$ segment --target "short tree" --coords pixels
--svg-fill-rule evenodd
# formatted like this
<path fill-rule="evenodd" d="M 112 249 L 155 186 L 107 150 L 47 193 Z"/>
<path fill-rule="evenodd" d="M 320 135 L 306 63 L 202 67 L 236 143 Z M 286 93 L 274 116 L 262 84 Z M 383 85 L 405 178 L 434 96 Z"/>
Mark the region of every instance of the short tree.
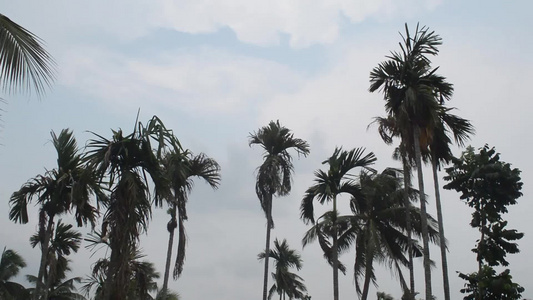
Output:
<path fill-rule="evenodd" d="M 506 254 L 519 252 L 518 245 L 513 242 L 522 238 L 524 234 L 512 229 L 506 229 L 507 221 L 503 220 L 502 215 L 508 212 L 507 206 L 516 204 L 518 199 L 521 195 L 522 184 L 520 176 L 520 170 L 516 168 L 512 169 L 510 164 L 500 161 L 500 155 L 495 150 L 486 145 L 476 153 L 472 147 L 468 147 L 459 158 L 452 158 L 453 166 L 446 169 L 447 175 L 445 180 L 450 182 L 443 188 L 456 190 L 462 194 L 460 198 L 468 205 L 474 209 L 470 225 L 479 230 L 481 236 L 476 246 L 472 251 L 477 254 L 478 271 L 470 274 L 459 273 L 459 277 L 466 280 L 465 288 L 460 291 L 468 295 L 463 299 L 520 299 L 523 288 L 512 282 L 509 269 L 497 275 L 492 266 L 508 266 Z"/>

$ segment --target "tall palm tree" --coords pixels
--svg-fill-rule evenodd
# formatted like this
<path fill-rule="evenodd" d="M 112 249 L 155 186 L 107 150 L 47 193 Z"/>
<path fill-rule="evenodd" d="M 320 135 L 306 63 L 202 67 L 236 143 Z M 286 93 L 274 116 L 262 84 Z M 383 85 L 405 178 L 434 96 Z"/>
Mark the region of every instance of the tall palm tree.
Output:
<path fill-rule="evenodd" d="M 101 181 L 106 183 L 110 191 L 110 196 L 99 202 L 106 210 L 104 214 L 101 235 L 107 239 L 111 250 L 108 267 L 106 269 L 106 280 L 103 290 L 103 299 L 126 299 L 126 295 L 131 283 L 128 271 L 130 253 L 138 248 L 139 236 L 147 230 L 151 214 L 152 203 L 160 207 L 164 200 L 170 198 L 170 181 L 165 177 L 161 164 L 163 153 L 172 151 L 181 152 L 181 146 L 171 130 L 167 129 L 158 117 L 154 116 L 146 125 L 139 122 L 132 134 L 124 135 L 122 130 L 113 131 L 113 137 L 109 140 L 95 133 L 96 138 L 88 142 L 89 149 L 87 161 L 94 169 Z M 154 190 L 153 195 L 149 190 L 149 184 L 153 184 Z"/>
<path fill-rule="evenodd" d="M 416 256 L 422 256 L 421 250 L 416 242 L 411 250 L 407 247 L 410 237 L 407 236 L 407 221 L 405 217 L 406 213 L 410 215 L 409 222 L 415 236 L 420 237 L 421 233 L 421 211 L 413 207 L 404 205 L 404 194 L 408 194 L 411 199 L 418 196 L 416 192 L 408 187 L 406 192 L 402 184 L 402 178 L 399 170 L 389 168 L 378 174 L 365 172 L 361 172 L 359 179 L 361 190 L 361 194 L 351 198 L 351 207 L 353 214 L 351 220 L 353 235 L 345 235 L 349 238 L 341 243 L 349 242 L 355 239 L 356 257 L 354 267 L 354 273 L 357 292 L 361 295 L 361 299 L 366 300 L 368 296 L 370 281 L 376 282 L 373 266 L 374 261 L 387 263 L 391 269 L 395 269 L 400 278 L 401 286 L 405 293 L 410 290 L 404 280 L 400 265 L 407 266 L 409 261 L 405 254 L 412 250 Z M 429 231 L 430 239 L 434 242 L 438 242 L 437 222 L 428 215 Z M 364 276 L 363 290 L 361 290 L 358 278 Z"/>
<path fill-rule="evenodd" d="M 71 131 L 65 129 L 57 136 L 52 132 L 52 142 L 58 154 L 57 168 L 48 171 L 43 175 L 39 175 L 31 179 L 22 186 L 20 190 L 13 193 L 10 199 L 11 208 L 8 217 L 15 222 L 24 224 L 28 222 L 28 206 L 34 199 L 40 207 L 39 216 L 39 236 L 41 248 L 41 259 L 36 284 L 37 296 L 44 287 L 43 279 L 46 267 L 50 241 L 53 232 L 55 216 L 73 212 L 78 226 L 85 225 L 89 223 L 94 226 L 97 214 L 96 208 L 91 203 L 91 197 L 94 193 L 98 199 L 106 197 L 97 182 L 93 170 L 83 163 L 82 156 L 78 151 L 76 140 Z"/>
<path fill-rule="evenodd" d="M 300 255 L 294 250 L 290 249 L 286 240 L 285 239 L 280 243 L 277 238 L 274 242 L 274 249 L 270 249 L 268 256 L 264 251 L 258 255 L 258 259 L 263 259 L 267 256 L 274 259 L 275 267 L 275 272 L 271 273 L 275 282 L 269 292 L 269 297 L 270 300 L 275 290 L 280 296 L 280 300 L 286 296 L 290 299 L 304 299 L 305 293 L 307 290 L 301 277 L 296 274 L 289 271 L 289 269 L 294 267 L 298 270 L 300 270 L 302 266 L 302 260 Z"/>
<path fill-rule="evenodd" d="M 289 129 L 283 126 L 278 121 L 274 122 L 272 121 L 266 126 L 261 128 L 256 132 L 250 134 L 249 139 L 249 145 L 260 145 L 264 151 L 264 161 L 257 171 L 256 192 L 267 219 L 267 223 L 265 253 L 270 253 L 270 233 L 274 225 L 272 218 L 272 202 L 273 196 L 284 196 L 290 193 L 291 187 L 291 175 L 294 168 L 289 150 L 294 149 L 300 155 L 307 156 L 309 153 L 309 146 L 307 142 L 294 136 Z M 265 256 L 263 291 L 263 300 L 267 300 L 269 256 Z"/>
<path fill-rule="evenodd" d="M 174 271 L 174 278 L 180 275 L 183 269 L 185 254 L 186 237 L 184 223 L 188 218 L 186 208 L 188 197 L 193 187 L 193 177 L 198 177 L 205 180 L 213 189 L 217 188 L 220 182 L 220 166 L 215 160 L 208 157 L 204 153 L 191 157 L 189 150 L 182 153 L 168 153 L 163 159 L 162 164 L 166 175 L 171 182 L 172 192 L 172 198 L 168 199 L 169 207 L 168 212 L 171 218 L 167 225 L 167 229 L 169 232 L 169 238 L 163 284 L 161 291 L 163 294 L 167 289 L 170 270 L 170 262 L 172 255 L 173 242 L 175 229 L 178 228 L 179 233 L 178 246 L 178 251 Z"/>
<path fill-rule="evenodd" d="M 332 243 L 331 258 L 333 265 L 333 284 L 334 300 L 339 300 L 338 287 L 338 270 L 339 266 L 338 257 L 338 248 L 337 243 L 338 239 L 337 220 L 338 213 L 337 208 L 337 198 L 339 194 L 346 193 L 352 195 L 356 195 L 360 193 L 360 188 L 353 179 L 353 175 L 349 173 L 356 167 L 367 168 L 377 160 L 372 151 L 368 154 L 364 155 L 364 148 L 359 148 L 349 151 L 345 151 L 340 148 L 336 148 L 332 156 L 322 164 L 329 164 L 329 171 L 319 170 L 315 172 L 315 184 L 307 189 L 301 204 L 301 218 L 307 223 L 315 223 L 313 202 L 315 198 L 322 204 L 329 201 L 333 202 L 332 221 L 331 227 L 333 228 L 332 236 L 333 240 Z"/>
<path fill-rule="evenodd" d="M 24 259 L 16 252 L 10 249 L 4 249 L 0 258 L 0 299 L 27 299 L 27 295 L 25 287 L 11 280 L 18 275 L 19 271 L 26 266 Z"/>
<path fill-rule="evenodd" d="M 431 264 L 429 248 L 428 226 L 426 216 L 426 204 L 422 168 L 422 152 L 420 143 L 421 131 L 434 128 L 438 118 L 439 103 L 450 98 L 454 88 L 441 76 L 436 74 L 436 69 L 431 68 L 431 62 L 428 57 L 438 54 L 438 46 L 442 44 L 441 38 L 436 34 L 425 27 L 420 28 L 417 26 L 415 34 L 411 36 L 406 24 L 406 34 L 400 46 L 401 52 L 392 52 L 387 61 L 381 63 L 371 71 L 370 78 L 371 83 L 370 92 L 381 90 L 386 101 L 385 107 L 388 115 L 395 119 L 401 128 L 405 128 L 402 132 L 402 141 L 413 141 L 413 145 L 407 145 L 414 151 L 420 197 L 420 206 L 422 213 L 422 221 L 424 256 L 424 273 L 426 289 L 426 299 L 432 299 Z"/>
<path fill-rule="evenodd" d="M 50 54 L 43 48 L 41 39 L 29 31 L 8 18 L 7 16 L 0 14 L 0 74 L 1 88 L 5 91 L 9 92 L 20 91 L 30 91 L 34 89 L 38 95 L 41 95 L 54 79 L 55 73 L 54 68 L 55 64 Z"/>

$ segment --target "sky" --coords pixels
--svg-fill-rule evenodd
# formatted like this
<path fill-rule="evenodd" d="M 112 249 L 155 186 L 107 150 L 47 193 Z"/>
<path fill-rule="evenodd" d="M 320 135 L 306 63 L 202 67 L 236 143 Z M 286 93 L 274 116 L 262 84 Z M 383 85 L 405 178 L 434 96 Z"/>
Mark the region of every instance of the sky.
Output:
<path fill-rule="evenodd" d="M 196 182 L 188 204 L 189 220 L 186 225 L 189 240 L 183 276 L 168 285 L 185 299 L 258 299 L 262 293 L 263 264 L 256 257 L 264 248 L 266 221 L 254 191 L 256 169 L 262 162 L 262 148 L 248 146 L 248 136 L 272 120 L 278 120 L 298 137 L 309 142 L 311 153 L 307 158 L 294 156 L 295 170 L 291 195 L 274 200 L 273 214 L 276 225 L 272 238 L 284 239 L 302 254 L 303 267 L 299 274 L 304 280 L 313 299 L 329 299 L 332 294 L 332 272 L 316 243 L 302 249 L 301 240 L 308 227 L 299 218 L 299 206 L 306 189 L 313 184 L 313 173 L 338 145 L 348 149 L 363 147 L 378 157 L 375 169 L 401 166 L 391 158 L 393 147 L 382 143 L 375 127 L 368 128 L 374 117 L 385 115 L 382 94 L 368 92 L 370 71 L 392 51 L 397 49 L 406 23 L 413 31 L 417 23 L 434 31 L 444 39 L 439 54 L 432 62 L 456 89 L 448 106 L 457 107 L 456 114 L 471 121 L 477 131 L 469 143 L 474 147 L 495 146 L 502 159 L 522 171 L 523 195 L 505 217 L 511 227 L 526 234 L 519 242 L 521 253 L 508 256 L 513 280 L 525 287 L 524 298 L 533 298 L 533 283 L 530 279 L 533 242 L 529 224 L 532 212 L 533 165 L 528 153 L 533 145 L 530 112 L 532 107 L 528 84 L 533 83 L 532 2 L 523 0 L 509 1 L 381 0 L 377 1 L 347 0 L 230 0 L 74 1 L 0 0 L 2 13 L 42 38 L 57 64 L 57 79 L 41 99 L 34 94 L 4 94 L 5 103 L 1 103 L 0 162 L 0 210 L 6 216 L 0 219 L 0 245 L 19 251 L 29 264 L 21 274 L 37 274 L 40 251 L 29 246 L 29 238 L 37 228 L 37 208 L 32 209 L 28 225 L 15 224 L 8 220 L 9 196 L 29 179 L 55 167 L 56 154 L 51 143 L 50 132 L 69 128 L 73 130 L 81 148 L 96 133 L 110 138 L 112 129 L 132 130 L 139 110 L 139 120 L 145 122 L 155 114 L 174 132 L 184 147 L 196 153 L 204 153 L 218 161 L 222 169 L 222 185 L 215 192 L 202 182 Z M 473 249 L 478 235 L 469 225 L 471 211 L 453 191 L 442 191 L 445 233 L 449 243 L 448 259 L 452 299 L 460 299 L 463 285 L 456 272 L 473 272 L 477 269 Z M 160 273 L 164 272 L 167 238 L 165 209 L 154 209 L 148 233 L 141 237 L 141 246 L 148 260 L 155 264 Z M 105 249 L 93 254 L 83 247 L 72 258 L 73 276 L 86 276 L 94 262 L 105 254 Z M 385 266 L 376 268 L 379 287 L 370 292 L 383 291 L 400 299 L 401 291 L 397 279 Z M 439 249 L 432 245 L 431 256 L 438 267 L 432 271 L 434 295 L 443 299 Z M 356 298 L 353 275 L 340 276 L 340 295 L 342 299 Z M 424 168 L 429 213 L 436 214 L 430 167 Z M 424 295 L 422 259 L 415 266 L 417 290 Z M 354 252 L 350 251 L 339 258 L 350 268 L 354 261 Z M 345 200 L 340 206 L 341 212 L 349 213 Z M 63 216 L 64 222 L 74 222 L 71 216 Z M 319 212 L 328 208 L 315 204 Z M 462 149 L 454 148 L 454 153 L 459 156 Z"/>

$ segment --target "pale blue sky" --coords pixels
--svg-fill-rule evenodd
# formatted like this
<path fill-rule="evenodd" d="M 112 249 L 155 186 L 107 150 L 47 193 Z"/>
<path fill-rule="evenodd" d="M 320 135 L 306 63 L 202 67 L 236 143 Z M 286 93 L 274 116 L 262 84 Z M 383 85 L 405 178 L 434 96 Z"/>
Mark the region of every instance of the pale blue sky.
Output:
<path fill-rule="evenodd" d="M 443 37 L 440 56 L 432 60 L 455 87 L 455 94 L 449 105 L 458 108 L 457 114 L 472 121 L 478 131 L 471 144 L 477 148 L 488 142 L 502 152 L 502 159 L 521 169 L 525 194 L 509 214 L 510 226 L 526 233 L 520 244 L 521 253 L 510 257 L 512 273 L 516 281 L 526 288 L 525 298 L 533 298 L 529 259 L 533 254 L 533 242 L 529 230 L 533 174 L 529 150 L 533 145 L 530 132 L 532 100 L 528 88 L 533 79 L 531 1 L 430 1 L 292 0 L 261 1 L 253 0 L 58 1 L 0 1 L 3 13 L 43 38 L 58 64 L 57 81 L 43 99 L 25 95 L 2 95 L 8 102 L 2 105 L 3 130 L 0 135 L 0 208 L 7 216 L 0 220 L 2 244 L 21 252 L 30 265 L 22 273 L 36 273 L 39 251 L 29 248 L 28 239 L 35 229 L 36 213 L 30 224 L 20 225 L 7 222 L 8 197 L 28 179 L 54 167 L 55 157 L 49 133 L 68 127 L 73 129 L 81 146 L 91 137 L 90 130 L 109 137 L 111 128 L 132 129 L 138 108 L 142 122 L 157 114 L 175 132 L 185 146 L 196 153 L 203 152 L 216 159 L 222 166 L 222 186 L 215 193 L 199 181 L 190 198 L 187 229 L 190 240 L 183 277 L 169 285 L 181 293 L 184 299 L 252 299 L 261 295 L 262 265 L 255 258 L 264 246 L 265 219 L 254 192 L 254 173 L 262 158 L 260 148 L 248 148 L 247 135 L 276 118 L 311 144 L 311 156 L 297 160 L 291 196 L 276 200 L 274 207 L 276 226 L 272 237 L 287 238 L 291 246 L 301 250 L 301 239 L 307 227 L 299 220 L 299 204 L 305 189 L 312 184 L 313 173 L 338 145 L 347 148 L 364 146 L 378 155 L 377 169 L 400 165 L 390 159 L 393 148 L 382 144 L 375 129 L 366 130 L 373 117 L 384 114 L 382 96 L 368 93 L 370 71 L 392 50 L 396 50 L 406 22 L 413 31 L 418 21 Z M 470 251 L 478 235 L 469 228 L 470 212 L 456 193 L 443 192 L 446 232 L 450 245 L 449 260 L 453 299 L 459 299 L 463 282 L 456 277 L 455 271 L 469 272 L 476 269 L 475 256 Z M 300 274 L 305 279 L 312 299 L 328 299 L 331 294 L 331 270 L 322 257 L 317 245 L 311 245 L 302 251 L 304 266 Z M 143 247 L 148 257 L 162 273 L 166 244 L 166 216 L 163 210 L 155 210 L 148 237 L 143 237 Z M 399 286 L 386 269 L 378 268 L 379 290 L 400 296 Z M 78 277 L 87 274 L 91 264 L 103 251 L 92 257 L 84 250 L 72 257 Z M 356 298 L 351 274 L 341 278 L 341 298 Z M 439 299 L 443 299 L 440 268 L 433 271 L 434 292 Z M 435 210 L 430 176 L 426 176 L 430 212 Z M 423 293 L 422 267 L 418 261 L 417 289 Z M 349 266 L 353 265 L 353 253 L 342 255 L 341 260 Z M 431 257 L 440 265 L 439 251 L 434 246 Z"/>

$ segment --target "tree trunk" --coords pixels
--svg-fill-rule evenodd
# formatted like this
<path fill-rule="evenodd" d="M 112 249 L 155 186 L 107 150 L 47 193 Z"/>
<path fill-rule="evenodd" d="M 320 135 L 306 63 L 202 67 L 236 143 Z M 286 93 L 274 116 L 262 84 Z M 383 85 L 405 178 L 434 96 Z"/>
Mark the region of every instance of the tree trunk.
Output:
<path fill-rule="evenodd" d="M 270 193 L 267 205 L 267 229 L 266 234 L 265 257 L 264 274 L 263 291 L 263 300 L 267 300 L 267 296 L 268 276 L 269 261 L 270 243 L 270 237 L 272 225 L 272 214 L 271 216 L 272 208 L 272 199 L 273 195 L 271 194 Z"/>
<path fill-rule="evenodd" d="M 171 220 L 172 224 L 171 224 L 167 227 L 169 230 L 169 239 L 168 243 L 166 260 L 164 277 L 163 280 L 163 285 L 161 290 L 163 294 L 163 296 L 166 296 L 168 288 L 168 282 L 169 278 L 170 268 L 172 253 L 173 244 L 176 225 L 175 227 L 176 217 L 176 205 L 172 205 L 174 206 L 171 209 Z"/>
<path fill-rule="evenodd" d="M 367 300 L 368 296 L 370 282 L 371 278 L 372 268 L 373 255 L 370 254 L 374 252 L 374 248 L 372 244 L 369 245 L 367 245 L 367 247 L 365 255 L 365 279 L 362 293 L 361 298 L 361 300 Z M 371 233 L 367 232 L 367 236 L 371 240 L 372 240 L 372 236 L 368 236 Z"/>
<path fill-rule="evenodd" d="M 39 270 L 37 279 L 35 292 L 33 298 L 34 300 L 38 300 L 41 295 L 44 295 L 43 299 L 47 299 L 47 291 L 44 290 L 43 280 L 46 267 L 49 249 L 50 238 L 52 234 L 53 228 L 53 216 L 48 216 L 48 222 L 47 227 L 45 231 L 43 242 L 41 246 L 41 258 Z"/>
<path fill-rule="evenodd" d="M 443 284 L 444 294 L 445 300 L 450 300 L 450 291 L 448 275 L 447 257 L 445 239 L 443 220 L 442 210 L 440 196 L 440 192 L 438 176 L 437 169 L 437 163 L 436 159 L 432 159 L 433 174 L 435 191 L 436 206 L 437 210 L 437 215 L 439 230 L 439 238 L 441 243 L 440 245 L 442 266 L 443 278 Z"/>
<path fill-rule="evenodd" d="M 424 268 L 425 288 L 425 292 L 426 300 L 432 300 L 431 264 L 429 248 L 429 239 L 427 219 L 426 206 L 426 199 L 425 194 L 422 167 L 422 158 L 420 146 L 420 128 L 415 125 L 414 128 L 414 134 L 413 136 L 416 159 L 417 170 L 419 190 L 420 198 L 421 220 L 422 233 L 423 245 L 423 262 Z"/>
<path fill-rule="evenodd" d="M 477 300 L 483 300 L 483 289 L 481 284 L 482 274 L 482 255 L 481 257 L 482 249 L 482 244 L 483 246 L 485 236 L 486 216 L 483 205 L 482 204 L 480 210 L 482 213 L 481 236 L 480 240 L 478 244 L 477 260 L 478 262 L 478 275 L 477 273 L 478 279 L 478 291 Z"/>
<path fill-rule="evenodd" d="M 413 261 L 413 251 L 412 253 L 413 245 L 412 239 L 411 216 L 411 210 L 410 212 L 411 203 L 409 197 L 409 189 L 411 186 L 411 172 L 407 160 L 405 153 L 402 157 L 404 181 L 404 205 L 406 209 L 406 227 L 408 239 L 408 258 L 409 260 L 408 265 L 410 280 L 410 284 L 408 292 L 409 300 L 414 299 L 415 293 L 415 283 Z"/>
<path fill-rule="evenodd" d="M 337 234 L 338 236 L 337 227 L 337 213 L 336 200 L 336 196 L 334 196 L 333 201 L 333 230 L 334 228 L 333 237 L 332 253 L 333 265 L 333 278 L 334 300 L 339 300 L 339 293 L 338 272 L 338 250 L 337 252 L 338 244 L 337 246 L 338 239 Z"/>

